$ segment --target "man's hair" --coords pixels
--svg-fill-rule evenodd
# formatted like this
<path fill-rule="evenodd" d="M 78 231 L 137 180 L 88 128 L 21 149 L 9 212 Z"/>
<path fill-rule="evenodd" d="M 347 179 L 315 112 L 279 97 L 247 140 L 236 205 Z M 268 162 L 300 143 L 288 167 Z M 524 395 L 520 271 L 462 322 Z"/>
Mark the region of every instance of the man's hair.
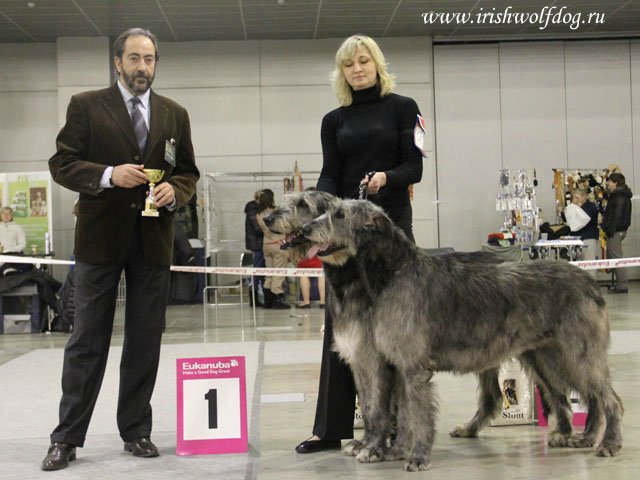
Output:
<path fill-rule="evenodd" d="M 614 172 L 609 175 L 608 180 L 612 181 L 612 182 L 616 183 L 617 186 L 621 186 L 625 185 L 626 181 L 625 177 L 622 173 Z"/>
<path fill-rule="evenodd" d="M 148 30 L 140 28 L 131 28 L 118 36 L 114 43 L 114 50 L 115 56 L 122 60 L 122 54 L 123 56 L 126 41 L 129 36 L 144 36 L 148 38 L 152 41 L 155 49 L 155 57 L 156 63 L 159 59 L 159 55 L 158 44 L 156 37 Z"/>
<path fill-rule="evenodd" d="M 335 67 L 332 73 L 331 78 L 333 88 L 338 98 L 340 105 L 345 106 L 351 105 L 353 100 L 352 93 L 352 88 L 348 83 L 343 72 L 343 62 L 353 57 L 358 47 L 360 47 L 367 51 L 376 65 L 377 75 L 377 82 L 380 88 L 380 96 L 383 97 L 391 93 L 395 86 L 394 75 L 387 72 L 387 64 L 384 56 L 381 50 L 375 41 L 370 37 L 358 34 L 350 37 L 345 40 L 339 48 L 335 57 Z"/>

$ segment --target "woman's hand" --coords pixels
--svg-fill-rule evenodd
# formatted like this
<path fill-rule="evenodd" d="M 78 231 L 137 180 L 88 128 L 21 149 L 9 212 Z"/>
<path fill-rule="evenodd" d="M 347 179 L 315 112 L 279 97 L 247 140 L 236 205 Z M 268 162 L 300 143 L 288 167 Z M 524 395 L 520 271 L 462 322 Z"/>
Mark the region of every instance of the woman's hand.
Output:
<path fill-rule="evenodd" d="M 374 195 L 378 193 L 381 188 L 385 186 L 387 181 L 387 177 L 385 172 L 376 172 L 370 179 L 365 175 L 361 182 L 367 185 L 367 193 L 370 195 Z"/>

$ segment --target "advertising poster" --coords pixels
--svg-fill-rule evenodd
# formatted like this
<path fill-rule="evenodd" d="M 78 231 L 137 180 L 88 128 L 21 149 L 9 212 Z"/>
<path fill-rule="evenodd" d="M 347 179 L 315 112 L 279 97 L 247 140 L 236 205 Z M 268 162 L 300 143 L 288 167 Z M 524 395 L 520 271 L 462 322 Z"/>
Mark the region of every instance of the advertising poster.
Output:
<path fill-rule="evenodd" d="M 43 172 L 33 172 L 11 173 L 4 174 L 4 181 L 0 183 L 3 192 L 3 206 L 10 206 L 13 210 L 14 221 L 24 229 L 27 243 L 24 253 L 28 255 L 34 253 L 41 254 L 45 253 L 45 233 L 52 233 L 50 212 L 51 198 L 51 178 L 48 171 Z"/>

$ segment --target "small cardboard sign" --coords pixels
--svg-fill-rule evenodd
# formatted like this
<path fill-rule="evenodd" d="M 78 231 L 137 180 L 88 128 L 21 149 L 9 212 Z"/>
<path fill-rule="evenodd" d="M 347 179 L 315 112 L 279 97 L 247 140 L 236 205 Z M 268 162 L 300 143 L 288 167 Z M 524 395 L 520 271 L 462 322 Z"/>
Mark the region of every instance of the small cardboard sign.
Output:
<path fill-rule="evenodd" d="M 245 453 L 248 449 L 245 356 L 231 357 L 183 358 L 177 359 L 177 455 L 219 454 L 224 453 Z"/>
<path fill-rule="evenodd" d="M 587 406 L 583 405 L 578 394 L 572 391 L 569 397 L 572 413 L 572 426 L 585 426 L 588 413 Z M 548 426 L 548 419 L 545 413 L 540 393 L 536 386 L 535 391 L 536 404 L 537 412 L 538 426 Z"/>

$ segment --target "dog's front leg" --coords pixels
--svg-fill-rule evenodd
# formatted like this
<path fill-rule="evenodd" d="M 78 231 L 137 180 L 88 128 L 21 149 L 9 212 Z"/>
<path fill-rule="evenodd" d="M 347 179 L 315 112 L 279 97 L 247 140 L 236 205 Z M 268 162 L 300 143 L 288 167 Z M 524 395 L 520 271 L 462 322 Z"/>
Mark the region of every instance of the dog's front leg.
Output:
<path fill-rule="evenodd" d="M 393 372 L 380 355 L 369 355 L 366 363 L 358 363 L 357 367 L 353 368 L 354 376 L 359 394 L 365 428 L 365 435 L 360 445 L 352 445 L 348 444 L 345 448 L 345 453 L 355 455 L 357 460 L 362 463 L 372 463 L 384 460 L 387 448 L 386 441 L 391 430 L 390 405 L 390 396 L 393 383 Z"/>
<path fill-rule="evenodd" d="M 437 401 L 431 379 L 434 373 L 426 366 L 417 365 L 406 369 L 398 371 L 404 381 L 404 393 L 403 430 L 406 434 L 405 457 L 405 471 L 421 471 L 428 470 L 431 466 L 430 455 L 435 436 L 435 422 L 437 410 Z"/>

